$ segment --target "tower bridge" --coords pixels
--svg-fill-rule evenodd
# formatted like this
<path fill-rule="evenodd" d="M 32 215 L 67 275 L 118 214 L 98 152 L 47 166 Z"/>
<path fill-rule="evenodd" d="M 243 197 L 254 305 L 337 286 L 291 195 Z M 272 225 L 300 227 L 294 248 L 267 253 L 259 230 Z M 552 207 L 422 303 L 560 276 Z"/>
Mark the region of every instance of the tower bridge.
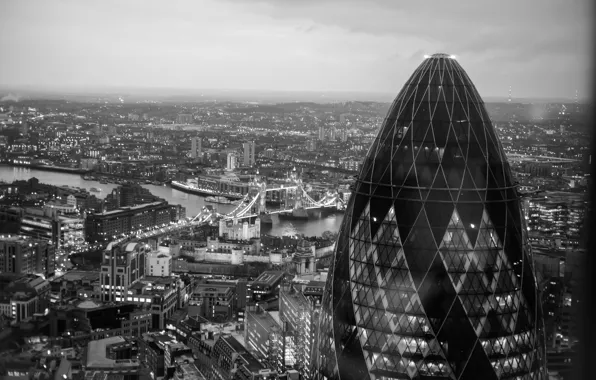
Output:
<path fill-rule="evenodd" d="M 290 213 L 296 210 L 306 210 L 326 208 L 344 210 L 346 205 L 341 194 L 336 191 L 327 191 L 319 200 L 315 200 L 308 192 L 312 190 L 309 184 L 302 183 L 295 170 L 284 180 L 268 183 L 257 174 L 250 184 L 250 190 L 233 210 L 225 214 L 205 205 L 197 215 L 179 221 L 146 228 L 117 236 L 109 243 L 108 247 L 124 243 L 131 240 L 142 240 L 174 233 L 187 229 L 207 224 L 216 225 L 221 221 L 234 221 L 234 225 L 246 219 L 261 217 L 278 213 Z"/>
<path fill-rule="evenodd" d="M 263 180 L 258 174 L 251 183 L 249 191 L 235 208 L 230 212 L 226 214 L 218 214 L 218 216 L 226 220 L 252 218 L 265 215 L 270 215 L 278 213 L 288 213 L 300 209 L 304 210 L 328 208 L 345 209 L 345 203 L 342 196 L 336 191 L 327 191 L 320 200 L 316 200 L 308 194 L 311 189 L 309 185 L 303 183 L 294 168 L 291 174 L 285 180 L 276 182 L 268 183 Z"/>

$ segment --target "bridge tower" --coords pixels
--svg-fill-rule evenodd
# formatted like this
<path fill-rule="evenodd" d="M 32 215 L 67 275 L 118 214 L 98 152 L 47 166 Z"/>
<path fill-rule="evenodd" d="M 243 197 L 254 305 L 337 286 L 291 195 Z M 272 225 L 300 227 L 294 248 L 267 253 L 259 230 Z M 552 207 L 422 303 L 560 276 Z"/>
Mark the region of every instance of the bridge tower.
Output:
<path fill-rule="evenodd" d="M 254 213 L 258 214 L 266 212 L 266 190 L 267 186 L 265 180 L 260 176 L 258 168 L 256 174 L 251 183 L 249 192 L 251 197 L 258 197 L 258 199 L 255 203 L 253 207 Z"/>
<path fill-rule="evenodd" d="M 295 209 L 303 207 L 303 202 L 302 181 L 297 170 L 295 165 L 292 170 L 289 174 L 289 179 L 292 184 L 297 186 L 294 192 L 294 203 L 292 208 Z"/>

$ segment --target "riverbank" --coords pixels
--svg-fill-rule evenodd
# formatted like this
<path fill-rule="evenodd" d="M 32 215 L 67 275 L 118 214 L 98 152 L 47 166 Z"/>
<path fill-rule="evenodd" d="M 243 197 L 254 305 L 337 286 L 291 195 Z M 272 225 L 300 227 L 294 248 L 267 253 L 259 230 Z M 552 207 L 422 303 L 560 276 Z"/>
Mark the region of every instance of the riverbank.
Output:
<path fill-rule="evenodd" d="M 25 164 L 5 163 L 0 163 L 0 166 L 15 167 L 22 167 L 35 170 L 51 171 L 56 172 L 75 174 L 86 174 L 92 171 L 82 169 L 72 168 L 53 166 L 43 165 Z"/>
<path fill-rule="evenodd" d="M 42 183 L 58 186 L 64 186 L 77 187 L 89 190 L 93 187 L 102 190 L 97 196 L 103 199 L 119 185 L 113 184 L 101 184 L 97 181 L 83 179 L 80 174 L 68 173 L 60 173 L 38 170 L 33 168 L 4 166 L 0 165 L 0 179 L 10 183 L 16 180 L 26 180 L 35 177 Z M 315 218 L 307 220 L 280 220 L 273 214 L 273 224 L 261 226 L 261 233 L 280 236 L 290 236 L 302 234 L 306 236 L 319 236 L 325 231 L 338 232 L 344 215 L 340 213 L 313 212 Z M 160 186 L 145 184 L 141 186 L 149 190 L 152 194 L 164 199 L 171 204 L 179 204 L 185 207 L 187 216 L 193 216 L 199 213 L 205 205 L 214 205 L 217 211 L 224 214 L 232 211 L 235 206 L 229 205 L 205 203 L 204 197 L 183 192 L 167 186 Z"/>

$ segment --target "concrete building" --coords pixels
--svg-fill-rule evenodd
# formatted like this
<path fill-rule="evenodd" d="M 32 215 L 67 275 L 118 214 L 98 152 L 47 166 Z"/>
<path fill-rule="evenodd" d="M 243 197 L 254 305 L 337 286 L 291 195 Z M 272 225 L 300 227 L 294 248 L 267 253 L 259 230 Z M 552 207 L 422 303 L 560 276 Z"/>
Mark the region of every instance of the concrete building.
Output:
<path fill-rule="evenodd" d="M 86 238 L 88 242 L 95 242 L 110 241 L 119 236 L 148 228 L 167 224 L 178 221 L 172 219 L 171 205 L 164 201 L 160 201 L 147 204 L 129 207 L 123 207 L 116 210 L 100 213 L 88 215 L 85 222 L 85 228 Z"/>
<path fill-rule="evenodd" d="M 0 273 L 29 274 L 38 274 L 48 277 L 54 274 L 55 270 L 55 246 L 46 240 L 34 239 L 28 236 L 7 234 L 5 235 L 0 235 Z"/>
<path fill-rule="evenodd" d="M 149 251 L 150 247 L 146 244 L 138 242 L 127 242 L 129 243 L 118 244 L 110 243 L 104 251 L 102 259 L 100 279 L 100 283 L 102 296 L 102 301 L 124 301 L 131 285 L 145 276 L 146 255 Z"/>
<path fill-rule="evenodd" d="M 214 344 L 211 354 L 211 370 L 212 378 L 220 380 L 229 379 L 253 379 L 270 380 L 277 379 L 278 375 L 277 372 L 268 369 L 238 341 L 237 337 L 231 336 L 220 336 Z"/>
<path fill-rule="evenodd" d="M 50 312 L 50 336 L 57 336 L 66 335 L 78 342 L 85 342 L 113 336 L 140 336 L 150 330 L 152 319 L 150 310 L 141 308 L 130 302 L 116 304 L 112 303 L 106 303 L 96 300 L 85 299 L 70 303 L 66 305 L 54 305 Z"/>
<path fill-rule="evenodd" d="M 238 166 L 238 157 L 236 153 L 228 153 L 227 158 L 227 163 L 226 168 L 228 171 L 232 171 L 236 169 Z"/>
<path fill-rule="evenodd" d="M 236 309 L 236 290 L 235 286 L 230 284 L 204 283 L 200 283 L 195 286 L 190 297 L 188 313 L 192 316 L 199 316 L 213 320 L 219 320 L 223 321 L 228 320 L 233 316 Z"/>
<path fill-rule="evenodd" d="M 320 141 L 324 141 L 325 139 L 325 130 L 324 126 L 319 126 L 318 133 L 318 140 Z"/>
<path fill-rule="evenodd" d="M 139 360 L 147 366 L 150 371 L 157 378 L 163 377 L 165 374 L 165 361 L 164 363 L 165 346 L 170 343 L 175 341 L 175 338 L 169 334 L 164 332 L 146 332 L 139 338 L 138 353 Z"/>
<path fill-rule="evenodd" d="M 132 359 L 130 353 L 130 346 L 134 345 L 135 341 L 130 341 L 120 335 L 103 339 L 90 341 L 87 345 L 82 366 L 84 372 L 85 378 L 95 378 L 96 374 L 101 378 L 116 378 L 120 377 L 129 380 L 137 380 L 150 374 L 147 368 L 137 359 Z M 125 355 L 119 354 L 120 350 L 124 351 Z M 129 351 L 128 355 L 125 351 Z"/>
<path fill-rule="evenodd" d="M 279 295 L 279 315 L 283 329 L 284 343 L 283 361 L 285 365 L 293 365 L 300 373 L 303 378 L 312 378 L 313 375 L 311 366 L 313 362 L 314 344 L 316 337 L 316 329 L 320 306 L 320 299 L 315 300 L 306 295 L 311 292 L 309 285 L 301 282 L 295 283 L 284 283 Z M 319 283 L 324 287 L 324 282 Z"/>
<path fill-rule="evenodd" d="M 171 317 L 178 308 L 185 307 L 188 301 L 190 290 L 187 285 L 180 279 L 164 277 L 151 277 L 147 276 L 137 281 L 128 287 L 126 298 L 126 302 L 131 302 L 141 307 L 151 308 L 152 329 L 165 329 L 167 319 Z"/>
<path fill-rule="evenodd" d="M 29 321 L 36 315 L 43 316 L 48 314 L 49 308 L 50 283 L 42 277 L 30 274 L 26 275 L 14 274 L 0 274 L 0 313 L 7 316 L 11 317 L 13 323 L 17 323 Z"/>
<path fill-rule="evenodd" d="M 147 254 L 146 275 L 149 276 L 163 277 L 167 277 L 171 276 L 172 272 L 172 256 L 163 252 L 159 251 L 154 251 Z"/>
<path fill-rule="evenodd" d="M 270 299 L 275 298 L 279 295 L 279 290 L 282 282 L 285 276 L 285 272 L 281 271 L 264 271 L 256 279 L 248 284 L 248 293 L 251 298 L 251 303 L 256 303 L 265 302 Z"/>
<path fill-rule="evenodd" d="M 277 312 L 271 313 L 265 311 L 258 306 L 252 310 L 246 310 L 246 317 L 245 339 L 247 348 L 254 352 L 257 357 L 267 363 L 268 367 L 280 371 L 284 368 L 283 363 L 284 338 L 282 332 L 281 323 Z"/>
<path fill-rule="evenodd" d="M 255 163 L 255 145 L 254 141 L 251 141 L 243 143 L 243 166 L 246 167 L 253 167 Z"/>
<path fill-rule="evenodd" d="M 195 137 L 191 138 L 191 158 L 196 159 L 201 159 L 202 157 L 202 139 L 199 137 Z"/>

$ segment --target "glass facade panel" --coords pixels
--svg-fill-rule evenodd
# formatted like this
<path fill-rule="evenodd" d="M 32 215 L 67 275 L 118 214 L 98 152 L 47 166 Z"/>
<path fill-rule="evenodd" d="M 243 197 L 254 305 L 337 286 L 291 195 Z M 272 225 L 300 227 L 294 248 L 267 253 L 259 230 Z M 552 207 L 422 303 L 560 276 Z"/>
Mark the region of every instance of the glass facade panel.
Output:
<path fill-rule="evenodd" d="M 426 59 L 407 82 L 395 100 L 366 158 L 346 211 L 324 295 L 315 367 L 320 379 L 455 379 L 546 378 L 542 317 L 536 304 L 536 287 L 519 201 L 503 151 L 477 90 L 457 61 L 444 53 Z"/>

